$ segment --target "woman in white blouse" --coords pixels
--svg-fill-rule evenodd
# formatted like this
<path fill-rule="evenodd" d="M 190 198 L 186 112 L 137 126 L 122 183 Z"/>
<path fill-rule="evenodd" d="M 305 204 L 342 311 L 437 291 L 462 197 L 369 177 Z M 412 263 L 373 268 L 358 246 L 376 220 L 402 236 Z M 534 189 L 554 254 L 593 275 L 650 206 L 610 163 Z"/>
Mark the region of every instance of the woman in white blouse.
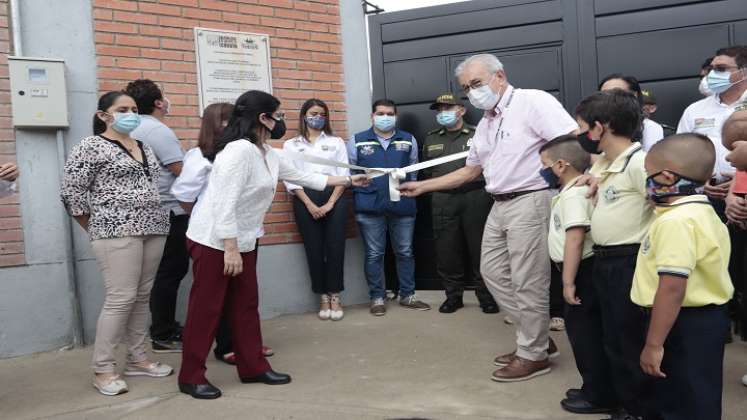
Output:
<path fill-rule="evenodd" d="M 320 296 L 321 303 L 318 317 L 323 320 L 341 320 L 344 316 L 340 293 L 344 289 L 343 276 L 345 245 L 345 232 L 348 205 L 343 195 L 344 187 L 329 187 L 322 191 L 317 191 L 299 186 L 290 182 L 285 182 L 286 189 L 294 196 L 293 204 L 295 220 L 303 239 L 311 280 L 312 291 Z M 283 149 L 312 156 L 348 163 L 348 158 L 344 141 L 340 138 L 333 135 L 330 122 L 328 105 L 319 99 L 309 99 L 301 106 L 299 127 L 300 135 L 284 142 Z M 349 169 L 321 165 L 294 160 L 292 164 L 299 170 L 305 172 L 316 172 L 328 175 L 349 176 Z"/>
<path fill-rule="evenodd" d="M 226 103 L 214 103 L 204 108 L 202 118 L 197 147 L 190 149 L 185 155 L 181 173 L 172 185 L 171 192 L 187 213 L 191 214 L 194 207 L 200 203 L 200 195 L 205 191 L 212 168 L 212 163 L 205 156 L 214 150 L 216 139 L 221 137 L 233 112 L 234 104 Z M 215 341 L 214 355 L 218 360 L 232 365 L 236 365 L 228 317 L 224 315 L 221 318 Z M 272 348 L 263 345 L 262 350 L 263 354 L 268 357 L 274 354 Z M 260 239 L 264 234 L 264 229 L 260 227 L 257 235 Z"/>
<path fill-rule="evenodd" d="M 179 390 L 201 400 L 221 397 L 221 391 L 208 382 L 205 376 L 205 360 L 211 348 L 221 314 L 225 311 L 229 314 L 234 343 L 238 375 L 243 383 L 287 384 L 291 376 L 273 371 L 262 352 L 262 342 L 258 309 L 258 296 L 256 273 L 256 249 L 257 233 L 272 202 L 279 179 L 322 190 L 329 186 L 367 185 L 369 180 L 363 175 L 348 177 L 303 173 L 294 168 L 265 142 L 271 138 L 280 139 L 285 133 L 283 114 L 278 111 L 280 103 L 273 95 L 260 91 L 248 91 L 238 98 L 227 127 L 215 146 L 215 150 L 206 156 L 213 164 L 208 185 L 192 214 L 187 234 L 189 251 L 193 261 L 193 281 L 183 335 L 182 365 L 179 376 Z"/>

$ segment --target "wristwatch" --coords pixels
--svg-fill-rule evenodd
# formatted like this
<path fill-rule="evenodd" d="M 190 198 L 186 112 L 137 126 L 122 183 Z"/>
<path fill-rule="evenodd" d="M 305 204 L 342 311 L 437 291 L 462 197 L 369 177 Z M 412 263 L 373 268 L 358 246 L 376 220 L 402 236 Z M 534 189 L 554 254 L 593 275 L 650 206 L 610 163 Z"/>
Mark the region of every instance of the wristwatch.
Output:
<path fill-rule="evenodd" d="M 350 176 L 346 176 L 346 182 L 345 186 L 348 187 L 352 186 L 353 182 L 352 181 L 352 177 Z"/>

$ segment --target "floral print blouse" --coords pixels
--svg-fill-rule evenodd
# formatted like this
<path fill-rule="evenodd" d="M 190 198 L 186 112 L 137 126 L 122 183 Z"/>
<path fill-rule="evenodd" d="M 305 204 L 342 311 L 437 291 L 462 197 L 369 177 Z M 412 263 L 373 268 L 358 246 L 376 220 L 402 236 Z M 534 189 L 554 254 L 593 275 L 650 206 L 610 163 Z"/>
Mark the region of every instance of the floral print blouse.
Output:
<path fill-rule="evenodd" d="M 90 215 L 88 230 L 91 240 L 132 236 L 155 235 L 167 235 L 169 231 L 169 214 L 161 208 L 158 189 L 159 167 L 156 157 L 148 146 L 138 141 L 143 158 L 143 163 L 138 161 L 119 143 L 101 136 L 92 136 L 84 139 L 74 147 L 65 165 L 61 189 L 61 198 L 70 216 Z"/>

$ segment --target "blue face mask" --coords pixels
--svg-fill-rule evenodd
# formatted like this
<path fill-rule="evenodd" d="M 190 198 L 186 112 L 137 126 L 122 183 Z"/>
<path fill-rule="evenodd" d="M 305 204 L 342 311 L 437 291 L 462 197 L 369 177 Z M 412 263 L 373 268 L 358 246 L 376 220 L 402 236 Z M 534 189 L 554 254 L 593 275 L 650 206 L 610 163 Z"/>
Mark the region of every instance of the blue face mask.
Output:
<path fill-rule="evenodd" d="M 325 117 L 320 115 L 315 115 L 317 116 L 305 117 L 306 124 L 311 128 L 316 130 L 320 130 L 324 127 L 326 123 L 326 119 Z"/>
<path fill-rule="evenodd" d="M 374 127 L 383 132 L 389 132 L 393 130 L 395 126 L 396 122 L 396 116 L 382 115 L 374 115 Z"/>
<path fill-rule="evenodd" d="M 694 195 L 703 193 L 704 187 L 703 183 L 683 176 L 667 170 L 679 179 L 671 184 L 664 184 L 653 179 L 665 171 L 660 171 L 646 178 L 646 185 L 648 197 L 657 204 L 661 204 L 665 202 L 666 198 L 670 197 Z"/>
<path fill-rule="evenodd" d="M 722 93 L 729 89 L 731 86 L 744 80 L 744 78 L 735 82 L 731 82 L 730 79 L 731 73 L 727 71 L 721 71 L 711 70 L 706 77 L 706 81 L 708 89 L 713 93 L 718 94 Z"/>
<path fill-rule="evenodd" d="M 132 112 L 124 113 L 115 112 L 113 115 L 114 119 L 114 123 L 112 125 L 112 129 L 116 131 L 121 134 L 129 134 L 139 126 L 141 121 L 140 115 Z"/>
<path fill-rule="evenodd" d="M 554 189 L 559 187 L 560 181 L 558 176 L 553 172 L 552 167 L 555 163 L 551 166 L 544 168 L 539 171 L 540 176 L 545 180 L 550 188 Z"/>
<path fill-rule="evenodd" d="M 446 127 L 451 127 L 455 126 L 458 122 L 457 111 L 442 111 L 437 114 L 436 119 L 439 124 Z"/>

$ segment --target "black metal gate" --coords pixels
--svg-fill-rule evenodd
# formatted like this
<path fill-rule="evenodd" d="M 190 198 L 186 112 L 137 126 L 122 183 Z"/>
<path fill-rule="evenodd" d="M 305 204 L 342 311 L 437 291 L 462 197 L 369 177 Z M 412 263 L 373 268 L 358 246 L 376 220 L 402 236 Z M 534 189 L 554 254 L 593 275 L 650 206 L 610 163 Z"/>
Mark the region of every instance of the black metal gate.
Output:
<path fill-rule="evenodd" d="M 596 90 L 599 79 L 607 74 L 619 72 L 636 76 L 642 83 L 642 87 L 655 92 L 659 109 L 652 119 L 674 126 L 686 106 L 698 99 L 699 65 L 719 47 L 747 43 L 747 0 L 477 0 L 467 2 L 371 16 L 369 20 L 373 90 L 374 98 L 388 97 L 399 105 L 399 125 L 422 141 L 427 131 L 435 127 L 434 113 L 428 109 L 429 103 L 443 91 L 461 92 L 453 76 L 453 69 L 468 56 L 480 52 L 494 53 L 502 60 L 511 84 L 518 87 L 543 89 L 553 94 L 570 110 L 584 96 Z M 415 239 L 418 288 L 425 289 L 441 288 L 435 273 L 428 199 L 420 199 Z M 468 106 L 467 122 L 476 123 L 481 115 L 477 110 Z"/>

